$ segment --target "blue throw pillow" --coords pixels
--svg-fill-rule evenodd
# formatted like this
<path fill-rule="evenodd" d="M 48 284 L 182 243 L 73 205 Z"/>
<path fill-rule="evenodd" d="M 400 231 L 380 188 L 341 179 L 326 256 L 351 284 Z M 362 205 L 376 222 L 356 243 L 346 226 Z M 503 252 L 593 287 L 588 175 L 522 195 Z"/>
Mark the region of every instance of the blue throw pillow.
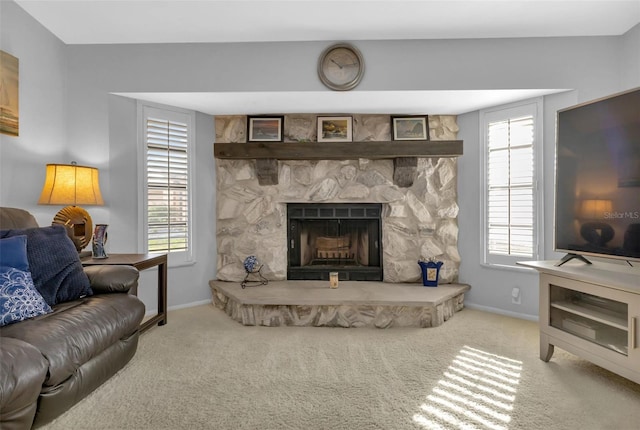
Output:
<path fill-rule="evenodd" d="M 65 227 L 58 224 L 50 227 L 4 230 L 0 231 L 0 238 L 4 238 L 25 235 L 27 239 L 27 256 L 30 270 L 35 287 L 40 293 L 48 305 L 52 306 L 56 304 L 73 300 L 93 294 L 91 289 L 89 280 L 84 271 L 74 244 L 68 236 Z"/>
<path fill-rule="evenodd" d="M 22 235 L 18 236 L 15 236 L 4 239 L 0 239 L 0 267 L 9 267 L 16 268 L 23 271 L 29 271 L 28 261 L 27 257 L 26 248 L 27 239 L 26 235 Z"/>
<path fill-rule="evenodd" d="M 5 325 L 48 313 L 52 310 L 35 287 L 29 269 L 27 254 L 27 235 L 19 235 L 0 240 L 0 327 Z"/>

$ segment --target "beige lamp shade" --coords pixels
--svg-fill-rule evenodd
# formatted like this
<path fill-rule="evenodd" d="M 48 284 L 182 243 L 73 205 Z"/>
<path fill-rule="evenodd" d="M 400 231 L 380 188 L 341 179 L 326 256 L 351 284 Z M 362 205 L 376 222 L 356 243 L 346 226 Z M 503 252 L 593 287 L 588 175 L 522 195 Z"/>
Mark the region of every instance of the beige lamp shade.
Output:
<path fill-rule="evenodd" d="M 586 200 L 582 200 L 580 210 L 580 215 L 582 219 L 595 220 L 600 220 L 604 219 L 605 212 L 612 212 L 612 201 L 603 199 L 588 199 Z"/>
<path fill-rule="evenodd" d="M 68 234 L 79 252 L 88 245 L 93 234 L 93 227 L 92 220 L 87 211 L 77 205 L 104 205 L 99 184 L 99 172 L 97 168 L 90 167 L 73 164 L 47 164 L 45 181 L 38 204 L 51 205 L 68 205 L 56 214 L 52 224 L 59 224 L 65 226 Z"/>
<path fill-rule="evenodd" d="M 103 205 L 104 203 L 101 193 L 99 183 L 99 172 L 97 168 L 76 165 L 58 164 L 47 164 L 45 181 L 38 204 L 53 205 Z"/>

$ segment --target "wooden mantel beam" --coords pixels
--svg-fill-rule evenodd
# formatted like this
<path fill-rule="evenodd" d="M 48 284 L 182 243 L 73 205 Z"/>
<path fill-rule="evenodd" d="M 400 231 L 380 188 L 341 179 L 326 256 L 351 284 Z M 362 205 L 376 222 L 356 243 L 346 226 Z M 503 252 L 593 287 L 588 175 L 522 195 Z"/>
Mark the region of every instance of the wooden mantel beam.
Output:
<path fill-rule="evenodd" d="M 365 158 L 370 159 L 386 159 L 410 157 L 428 158 L 433 157 L 457 157 L 463 155 L 463 141 L 457 140 L 453 141 L 375 141 L 342 143 L 330 142 L 285 142 L 214 143 L 214 157 L 222 159 L 261 159 L 292 160 L 341 160 Z"/>

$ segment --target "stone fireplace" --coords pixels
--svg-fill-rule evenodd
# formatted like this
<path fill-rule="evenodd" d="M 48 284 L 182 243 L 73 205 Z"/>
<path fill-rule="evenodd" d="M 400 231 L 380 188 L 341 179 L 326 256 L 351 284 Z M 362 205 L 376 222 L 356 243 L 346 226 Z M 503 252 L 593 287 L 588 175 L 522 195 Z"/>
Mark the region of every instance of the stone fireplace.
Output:
<path fill-rule="evenodd" d="M 417 260 L 433 258 L 444 262 L 440 275 L 441 282 L 457 282 L 460 259 L 457 246 L 457 158 L 418 157 L 413 168 L 414 175 L 406 186 L 398 185 L 397 174 L 399 164 L 393 158 L 381 159 L 361 157 L 354 159 L 278 159 L 271 173 L 276 179 L 267 185 L 259 176 L 256 160 L 216 158 L 217 240 L 218 280 L 240 282 L 244 277 L 243 260 L 249 255 L 256 255 L 263 266 L 262 274 L 271 280 L 285 280 L 295 276 L 322 276 L 331 269 L 353 266 L 348 279 L 358 279 L 379 259 L 378 279 L 391 283 L 420 282 L 421 274 Z M 367 234 L 377 226 L 356 218 L 347 222 L 348 233 L 336 222 L 317 220 L 316 230 L 307 231 L 293 246 L 306 247 L 291 267 L 290 208 L 301 208 L 300 203 L 319 210 L 326 204 L 333 204 L 333 215 L 339 209 L 363 207 L 378 208 L 378 258 L 375 241 Z M 391 146 L 389 115 L 353 115 L 354 130 L 353 134 L 355 142 L 380 141 Z M 246 116 L 218 116 L 216 120 L 216 142 L 255 145 L 246 141 Z M 286 115 L 284 123 L 285 142 L 314 141 L 315 115 Z M 430 115 L 429 120 L 430 140 L 454 141 L 457 131 L 455 117 Z M 299 267 L 310 266 L 314 256 L 322 270 L 299 271 Z"/>

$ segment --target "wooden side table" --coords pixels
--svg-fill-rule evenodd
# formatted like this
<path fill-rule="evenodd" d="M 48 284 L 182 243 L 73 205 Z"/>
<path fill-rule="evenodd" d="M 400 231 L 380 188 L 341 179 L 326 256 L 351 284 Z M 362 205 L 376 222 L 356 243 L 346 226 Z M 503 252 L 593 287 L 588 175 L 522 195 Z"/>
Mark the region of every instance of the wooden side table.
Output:
<path fill-rule="evenodd" d="M 100 259 L 89 258 L 81 259 L 83 266 L 100 265 L 125 265 L 132 266 L 140 271 L 158 266 L 158 283 L 157 287 L 158 307 L 158 313 L 140 325 L 140 332 L 144 332 L 156 324 L 164 326 L 167 322 L 167 254 L 118 254 L 110 253 L 108 258 Z"/>

